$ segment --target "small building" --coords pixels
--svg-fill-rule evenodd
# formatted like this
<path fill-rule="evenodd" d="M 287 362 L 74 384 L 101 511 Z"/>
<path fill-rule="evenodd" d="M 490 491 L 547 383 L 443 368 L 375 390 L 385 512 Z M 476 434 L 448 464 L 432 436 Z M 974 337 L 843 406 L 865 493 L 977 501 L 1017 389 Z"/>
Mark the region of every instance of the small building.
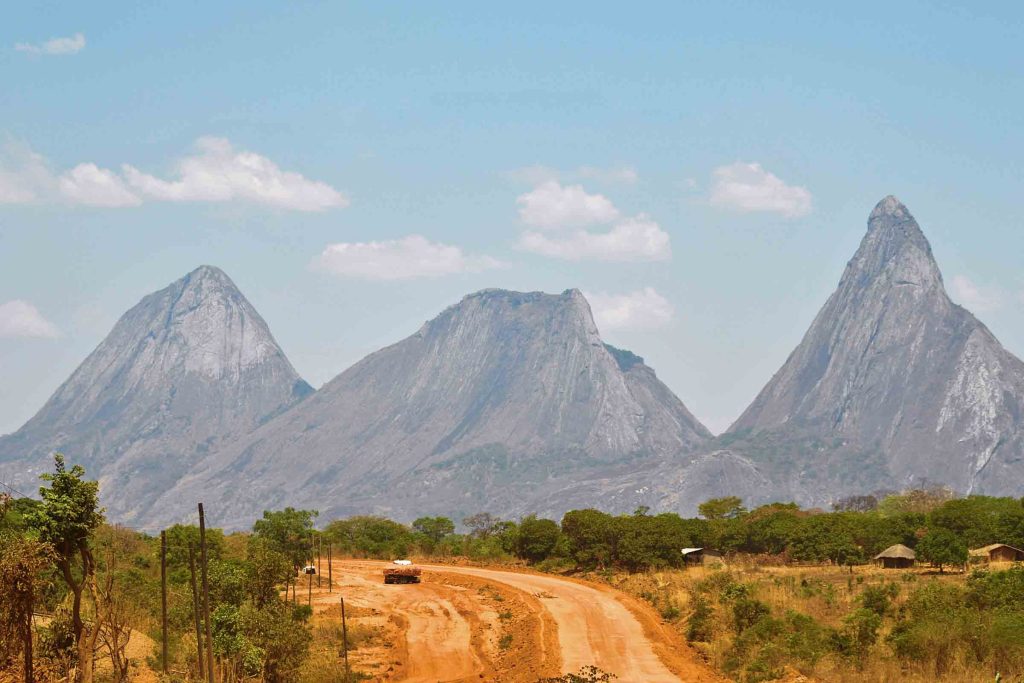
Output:
<path fill-rule="evenodd" d="M 1024 562 L 1024 550 L 1019 549 L 1009 545 L 997 543 L 971 550 L 969 553 L 971 562 L 986 562 L 990 563 L 1005 562 Z"/>
<path fill-rule="evenodd" d="M 721 553 L 717 551 L 705 548 L 683 548 L 681 551 L 685 565 L 708 565 L 716 563 L 723 563 L 723 557 Z"/>
<path fill-rule="evenodd" d="M 893 568 L 899 569 L 904 568 L 910 568 L 914 566 L 916 559 L 916 555 L 915 551 L 901 544 L 891 546 L 875 556 L 874 560 L 880 563 L 883 567 L 888 569 Z"/>

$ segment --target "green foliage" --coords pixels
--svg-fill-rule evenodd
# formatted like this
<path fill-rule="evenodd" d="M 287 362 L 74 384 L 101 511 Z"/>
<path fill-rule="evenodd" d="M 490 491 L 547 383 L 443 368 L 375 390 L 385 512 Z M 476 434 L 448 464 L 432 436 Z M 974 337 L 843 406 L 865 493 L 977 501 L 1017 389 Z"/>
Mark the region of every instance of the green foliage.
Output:
<path fill-rule="evenodd" d="M 248 596 L 257 607 L 262 607 L 274 601 L 278 594 L 278 587 L 290 579 L 292 574 L 291 564 L 287 556 L 273 549 L 270 543 L 265 539 L 254 536 L 249 539 L 247 551 L 247 561 L 245 567 L 245 582 L 248 592 Z"/>
<path fill-rule="evenodd" d="M 746 514 L 747 510 L 742 503 L 742 499 L 734 496 L 710 499 L 702 503 L 698 507 L 698 511 L 701 516 L 709 521 L 713 520 L 734 519 Z"/>
<path fill-rule="evenodd" d="M 606 513 L 593 509 L 567 511 L 562 520 L 561 529 L 567 540 L 569 554 L 579 567 L 585 569 L 602 568 L 611 564 L 615 552 L 618 535 L 617 530 L 614 526 L 614 518 Z"/>
<path fill-rule="evenodd" d="M 448 536 L 454 533 L 455 529 L 453 521 L 446 517 L 437 516 L 439 517 L 421 517 L 415 520 L 412 524 L 413 530 L 422 535 L 432 544 L 436 545 Z"/>
<path fill-rule="evenodd" d="M 693 596 L 693 610 L 687 622 L 686 636 L 688 641 L 710 642 L 714 634 L 713 621 L 714 612 L 709 600 L 700 594 Z"/>
<path fill-rule="evenodd" d="M 897 584 L 892 583 L 869 586 L 865 588 L 859 599 L 863 608 L 873 612 L 880 617 L 889 615 L 891 602 L 899 593 L 899 588 Z"/>
<path fill-rule="evenodd" d="M 372 516 L 357 516 L 342 520 L 336 520 L 328 524 L 324 532 L 325 538 L 337 545 L 340 551 L 351 555 L 381 559 L 389 559 L 405 557 L 408 553 L 413 541 L 413 534 L 409 528 L 401 524 L 384 518 Z"/>
<path fill-rule="evenodd" d="M 763 614 L 736 638 L 725 659 L 725 669 L 745 682 L 751 683 L 771 680 L 781 677 L 785 665 L 789 663 L 814 664 L 831 650 L 834 633 L 809 616 L 790 611 L 781 618 L 776 618 L 767 613 Z"/>
<path fill-rule="evenodd" d="M 741 634 L 746 630 L 770 615 L 770 608 L 764 603 L 756 599 L 748 597 L 741 597 L 734 600 L 732 605 L 733 627 L 737 634 Z"/>
<path fill-rule="evenodd" d="M 534 562 L 538 562 L 550 556 L 555 549 L 561 537 L 561 532 L 557 523 L 548 519 L 540 519 L 532 515 L 523 519 L 519 525 L 516 547 L 516 554 L 521 558 Z"/>
<path fill-rule="evenodd" d="M 946 565 L 961 565 L 966 563 L 968 558 L 968 549 L 966 544 L 960 536 L 949 530 L 941 527 L 929 530 L 921 539 L 916 549 L 919 557 L 940 568 L 940 573 Z"/>
<path fill-rule="evenodd" d="M 40 488 L 42 503 L 30 510 L 26 520 L 42 541 L 51 545 L 64 561 L 68 562 L 83 549 L 87 549 L 90 538 L 103 521 L 103 509 L 99 507 L 98 494 L 98 482 L 84 480 L 85 471 L 80 465 L 74 465 L 70 470 L 66 469 L 63 455 L 58 453 L 54 455 L 55 472 L 41 475 L 41 479 L 51 484 Z"/>
<path fill-rule="evenodd" d="M 864 661 L 870 648 L 877 642 L 879 629 L 882 622 L 881 616 L 874 611 L 864 608 L 858 608 L 844 618 L 844 628 L 840 635 L 840 651 L 860 663 Z"/>
<path fill-rule="evenodd" d="M 319 512 L 312 510 L 300 510 L 290 507 L 277 511 L 265 511 L 262 518 L 254 523 L 253 530 L 254 534 L 266 539 L 272 549 L 285 555 L 291 561 L 294 568 L 302 567 L 311 556 L 314 522 Z"/>
<path fill-rule="evenodd" d="M 196 560 L 198 564 L 200 552 L 200 531 L 198 526 L 192 525 L 175 524 L 166 530 L 167 548 L 167 562 L 170 570 L 188 570 L 188 555 L 189 547 L 193 548 Z M 219 560 L 224 556 L 225 542 L 223 530 L 215 528 L 206 528 L 206 534 L 207 556 L 210 561 Z"/>

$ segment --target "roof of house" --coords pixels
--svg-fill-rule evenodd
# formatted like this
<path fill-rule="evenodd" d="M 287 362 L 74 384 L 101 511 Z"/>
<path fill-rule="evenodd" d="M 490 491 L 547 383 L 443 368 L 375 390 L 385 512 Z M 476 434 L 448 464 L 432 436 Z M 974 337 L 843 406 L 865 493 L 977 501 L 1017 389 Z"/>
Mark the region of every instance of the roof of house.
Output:
<path fill-rule="evenodd" d="M 905 559 L 914 560 L 916 559 L 916 555 L 915 551 L 904 545 L 900 544 L 894 544 L 877 555 L 876 555 L 874 559 Z"/>
<path fill-rule="evenodd" d="M 699 547 L 695 548 L 683 548 L 680 552 L 684 555 L 692 554 L 692 553 L 704 550 L 704 548 Z"/>
<path fill-rule="evenodd" d="M 969 553 L 972 556 L 986 556 L 996 549 L 1006 547 L 1018 553 L 1024 553 L 1024 551 L 1007 544 L 997 543 L 996 544 L 992 544 L 979 548 L 970 550 Z"/>

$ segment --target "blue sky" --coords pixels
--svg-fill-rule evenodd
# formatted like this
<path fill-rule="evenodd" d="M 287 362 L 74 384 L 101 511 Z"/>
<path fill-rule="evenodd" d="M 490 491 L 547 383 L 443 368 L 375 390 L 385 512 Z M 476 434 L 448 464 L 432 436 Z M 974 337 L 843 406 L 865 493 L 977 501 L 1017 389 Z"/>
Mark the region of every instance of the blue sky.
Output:
<path fill-rule="evenodd" d="M 163 3 L 35 3 L 6 8 L 0 41 L 0 434 L 28 419 L 133 303 L 205 262 L 224 268 L 262 314 L 299 372 L 317 387 L 366 354 L 399 339 L 465 294 L 488 286 L 557 292 L 575 286 L 589 294 L 605 339 L 641 354 L 696 415 L 717 432 L 737 416 L 795 346 L 857 246 L 873 203 L 890 192 L 907 203 L 930 239 L 952 295 L 986 322 L 1009 350 L 1024 355 L 1024 204 L 1021 200 L 1024 145 L 1024 10 L 1015 2 L 968 9 L 949 3 L 672 3 L 518 3 L 501 10 L 488 3 Z"/>

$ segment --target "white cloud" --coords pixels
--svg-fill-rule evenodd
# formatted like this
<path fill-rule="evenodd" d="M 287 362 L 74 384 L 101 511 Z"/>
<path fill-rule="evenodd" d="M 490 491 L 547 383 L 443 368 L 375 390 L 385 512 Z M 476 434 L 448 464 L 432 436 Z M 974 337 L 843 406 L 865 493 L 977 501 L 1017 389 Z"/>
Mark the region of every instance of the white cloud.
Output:
<path fill-rule="evenodd" d="M 579 229 L 555 235 L 546 234 L 538 231 L 525 231 L 521 237 L 518 245 L 523 250 L 554 258 L 573 261 L 588 260 L 630 262 L 667 260 L 671 258 L 670 236 L 658 224 L 645 215 L 641 215 L 622 221 L 606 232 L 595 232 Z"/>
<path fill-rule="evenodd" d="M 812 195 L 806 188 L 788 185 L 778 177 L 762 168 L 761 164 L 737 162 L 732 164 L 718 167 L 713 172 L 714 184 L 711 191 L 710 204 L 743 212 L 769 212 L 778 213 L 791 218 L 801 217 L 810 213 L 812 209 Z"/>
<path fill-rule="evenodd" d="M 326 183 L 310 180 L 295 172 L 281 170 L 276 164 L 264 156 L 249 151 L 236 151 L 227 139 L 205 136 L 196 141 L 196 154 L 183 158 L 177 165 L 178 180 L 164 180 L 142 172 L 127 164 L 123 168 L 125 178 L 131 187 L 148 198 L 167 201 L 221 201 L 242 200 L 301 211 L 320 211 L 330 208 L 349 206 L 349 199 Z"/>
<path fill-rule="evenodd" d="M 365 242 L 353 242 L 329 244 L 311 265 L 315 269 L 346 277 L 370 280 L 398 280 L 441 276 L 466 272 L 476 272 L 501 266 L 499 262 L 491 257 L 466 255 L 460 247 L 433 242 L 420 235 L 411 235 L 400 239 Z"/>
<path fill-rule="evenodd" d="M 65 202 L 71 204 L 111 207 L 137 206 L 146 200 L 167 201 L 244 201 L 301 211 L 317 211 L 349 205 L 349 201 L 343 194 L 325 183 L 308 179 L 296 172 L 282 170 L 268 158 L 252 152 L 235 150 L 228 140 L 204 136 L 195 143 L 196 152 L 182 159 L 176 166 L 177 180 L 165 180 L 143 172 L 126 163 L 121 174 L 89 162 L 81 163 L 59 175 L 50 170 L 45 158 L 23 145 L 8 143 L 0 150 L 0 203 Z"/>
<path fill-rule="evenodd" d="M 73 203 L 95 206 L 112 207 L 136 206 L 142 203 L 141 199 L 129 190 L 122 178 L 110 170 L 102 169 L 91 163 L 82 163 L 61 175 L 58 181 L 59 193 L 67 200 Z"/>
<path fill-rule="evenodd" d="M 979 285 L 965 275 L 957 275 L 952 278 L 951 285 L 953 297 L 965 307 L 973 312 L 987 312 L 999 309 L 1003 305 L 1004 293 L 999 288 Z"/>
<path fill-rule="evenodd" d="M 604 332 L 622 329 L 653 329 L 662 327 L 672 320 L 674 313 L 673 307 L 668 300 L 651 287 L 646 288 L 623 294 L 611 294 L 600 292 L 584 292 L 585 296 L 589 302 L 598 328 Z"/>
<path fill-rule="evenodd" d="M 74 54 L 82 50 L 86 45 L 86 41 L 85 36 L 81 33 L 77 33 L 69 37 L 56 37 L 39 44 L 19 43 L 15 45 L 15 50 L 32 54 L 53 55 L 61 55 Z"/>
<path fill-rule="evenodd" d="M 23 337 L 53 338 L 58 336 L 58 330 L 51 322 L 47 321 L 33 305 L 23 300 L 13 300 L 0 305 L 0 338 Z"/>
<path fill-rule="evenodd" d="M 588 194 L 581 185 L 564 186 L 554 180 L 543 183 L 530 192 L 520 195 L 517 199 L 520 218 L 529 225 L 545 229 L 573 228 L 612 222 L 619 216 L 619 212 L 610 200 L 599 194 Z"/>

